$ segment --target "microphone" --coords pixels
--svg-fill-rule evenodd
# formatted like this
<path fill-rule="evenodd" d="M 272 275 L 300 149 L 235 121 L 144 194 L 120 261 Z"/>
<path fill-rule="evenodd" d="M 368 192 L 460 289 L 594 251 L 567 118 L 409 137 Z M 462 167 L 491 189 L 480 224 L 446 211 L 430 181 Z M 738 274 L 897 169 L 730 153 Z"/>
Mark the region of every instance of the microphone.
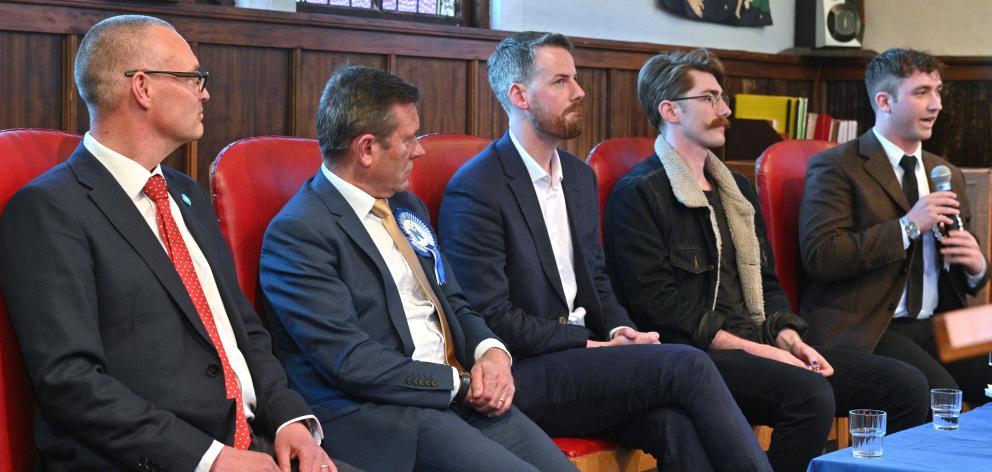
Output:
<path fill-rule="evenodd" d="M 936 192 L 951 191 L 951 173 L 948 167 L 944 165 L 938 165 L 932 169 L 930 176 Z M 949 215 L 953 221 L 951 225 L 941 224 L 939 232 L 935 230 L 935 235 L 942 236 L 946 235 L 951 230 L 961 230 L 963 226 L 959 215 Z"/>

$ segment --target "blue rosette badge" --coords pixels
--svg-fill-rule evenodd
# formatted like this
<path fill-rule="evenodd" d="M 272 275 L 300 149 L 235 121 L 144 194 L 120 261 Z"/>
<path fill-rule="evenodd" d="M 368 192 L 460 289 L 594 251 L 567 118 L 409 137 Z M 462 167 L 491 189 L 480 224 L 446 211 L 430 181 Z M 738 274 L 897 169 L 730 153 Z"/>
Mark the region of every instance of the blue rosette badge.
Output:
<path fill-rule="evenodd" d="M 444 285 L 446 281 L 444 269 L 439 249 L 438 250 L 437 239 L 432 229 L 410 210 L 403 208 L 397 208 L 394 214 L 399 227 L 406 237 L 417 254 L 423 257 L 432 257 L 434 262 L 434 270 L 436 281 L 439 286 Z"/>

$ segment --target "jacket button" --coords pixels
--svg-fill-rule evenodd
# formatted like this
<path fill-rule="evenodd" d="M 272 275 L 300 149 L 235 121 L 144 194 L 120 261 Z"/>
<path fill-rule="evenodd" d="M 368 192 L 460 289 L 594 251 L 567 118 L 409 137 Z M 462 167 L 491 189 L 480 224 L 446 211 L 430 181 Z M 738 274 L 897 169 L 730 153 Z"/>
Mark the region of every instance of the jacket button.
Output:
<path fill-rule="evenodd" d="M 558 318 L 558 322 L 563 325 L 567 324 L 568 318 L 565 316 L 563 315 Z"/>
<path fill-rule="evenodd" d="M 440 383 L 436 380 L 432 380 L 431 382 L 431 386 L 433 387 L 437 387 L 439 384 Z"/>
<path fill-rule="evenodd" d="M 210 364 L 207 368 L 206 372 L 209 377 L 214 377 L 218 376 L 220 372 L 220 368 L 218 365 L 214 364 Z"/>
<path fill-rule="evenodd" d="M 406 384 L 408 385 L 412 385 L 412 379 L 408 377 L 407 379 L 406 377 Z"/>

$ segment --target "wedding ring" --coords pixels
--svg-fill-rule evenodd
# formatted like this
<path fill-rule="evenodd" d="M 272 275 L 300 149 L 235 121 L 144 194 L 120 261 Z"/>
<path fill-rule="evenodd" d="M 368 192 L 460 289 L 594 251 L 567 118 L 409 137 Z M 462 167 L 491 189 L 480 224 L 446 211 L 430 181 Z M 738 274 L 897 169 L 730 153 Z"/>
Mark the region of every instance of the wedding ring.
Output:
<path fill-rule="evenodd" d="M 329 465 L 327 464 L 321 464 L 320 469 L 329 469 Z"/>
<path fill-rule="evenodd" d="M 498 400 L 498 404 L 501 405 L 505 403 L 505 398 L 499 398 Z"/>

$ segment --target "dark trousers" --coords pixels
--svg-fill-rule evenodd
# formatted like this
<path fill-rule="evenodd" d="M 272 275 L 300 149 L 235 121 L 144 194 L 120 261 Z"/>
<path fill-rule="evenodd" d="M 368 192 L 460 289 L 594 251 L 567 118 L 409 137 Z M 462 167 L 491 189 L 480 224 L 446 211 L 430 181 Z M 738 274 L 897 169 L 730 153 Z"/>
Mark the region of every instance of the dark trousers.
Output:
<path fill-rule="evenodd" d="M 575 472 L 576 468 L 555 445 L 545 432 L 515 407 L 502 415 L 490 418 L 463 405 L 456 405 L 444 410 L 430 408 L 384 404 L 364 404 L 361 410 L 323 424 L 327 436 L 322 444 L 326 452 L 335 459 L 339 457 L 370 472 L 392 472 L 404 469 L 388 456 L 410 454 L 413 471 L 450 472 L 473 472 L 477 471 L 510 472 Z M 388 434 L 390 426 L 395 424 L 411 424 L 415 426 L 415 435 L 410 441 L 400 440 Z"/>
<path fill-rule="evenodd" d="M 757 471 L 770 469 L 767 459 L 713 364 L 705 353 L 689 346 L 675 345 L 637 345 L 600 348 L 578 348 L 516 360 L 513 368 L 516 385 L 515 404 L 552 436 L 607 436 L 625 447 L 644 449 L 658 459 L 660 470 L 706 471 L 711 470 Z"/>
<path fill-rule="evenodd" d="M 926 421 L 929 404 L 926 380 L 919 371 L 906 363 L 874 355 L 824 347 L 815 347 L 836 371 L 829 377 L 780 362 L 752 355 L 740 350 L 711 351 L 710 355 L 744 414 L 751 423 L 767 425 L 774 427 L 768 457 L 776 472 L 804 471 L 812 458 L 821 454 L 835 416 L 846 416 L 849 410 L 862 408 L 879 409 L 887 411 L 887 431 L 891 433 L 918 425 Z"/>
<path fill-rule="evenodd" d="M 257 435 L 252 432 L 251 437 L 252 441 L 249 450 L 264 453 L 275 458 L 275 454 L 274 443 L 266 437 Z M 362 470 L 332 457 L 332 461 L 338 470 L 338 472 L 363 472 Z M 291 463 L 291 472 L 297 472 L 299 469 L 298 461 L 294 459 Z"/>
<path fill-rule="evenodd" d="M 983 394 L 987 384 L 992 381 L 992 370 L 985 355 L 975 358 L 944 364 L 938 360 L 932 325 L 932 321 L 928 319 L 920 320 L 899 318 L 892 321 L 889 327 L 883 334 L 874 352 L 879 355 L 901 360 L 915 366 L 924 373 L 931 388 L 958 388 L 962 390 L 964 400 L 976 407 L 990 400 Z"/>

